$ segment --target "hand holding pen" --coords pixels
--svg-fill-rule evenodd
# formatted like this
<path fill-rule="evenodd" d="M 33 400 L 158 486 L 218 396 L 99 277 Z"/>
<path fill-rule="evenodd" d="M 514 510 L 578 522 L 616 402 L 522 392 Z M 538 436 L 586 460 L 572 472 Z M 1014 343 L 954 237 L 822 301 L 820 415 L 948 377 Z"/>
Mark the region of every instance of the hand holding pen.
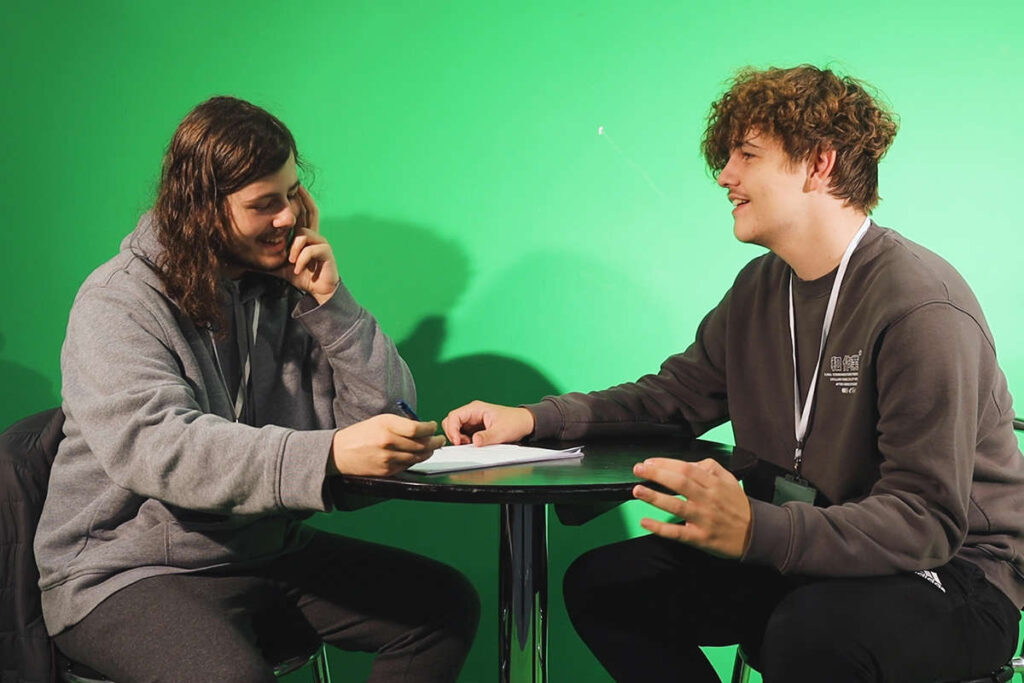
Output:
<path fill-rule="evenodd" d="M 444 435 L 434 435 L 437 429 L 437 422 L 421 422 L 407 403 L 400 400 L 396 405 L 409 419 L 392 414 L 381 414 L 339 430 L 334 433 L 327 473 L 360 476 L 388 476 L 403 471 L 409 467 L 430 457 L 435 450 L 445 444 Z"/>

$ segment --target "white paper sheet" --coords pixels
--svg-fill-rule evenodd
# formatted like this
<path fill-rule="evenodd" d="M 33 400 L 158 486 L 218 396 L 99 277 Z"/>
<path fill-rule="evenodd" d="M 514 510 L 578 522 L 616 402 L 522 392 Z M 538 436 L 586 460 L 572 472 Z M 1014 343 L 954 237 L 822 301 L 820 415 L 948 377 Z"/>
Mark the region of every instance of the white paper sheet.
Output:
<path fill-rule="evenodd" d="M 560 450 L 505 444 L 476 447 L 472 445 L 448 446 L 439 449 L 427 460 L 410 467 L 408 471 L 423 474 L 432 474 L 552 460 L 579 458 L 583 457 L 582 446 Z"/>

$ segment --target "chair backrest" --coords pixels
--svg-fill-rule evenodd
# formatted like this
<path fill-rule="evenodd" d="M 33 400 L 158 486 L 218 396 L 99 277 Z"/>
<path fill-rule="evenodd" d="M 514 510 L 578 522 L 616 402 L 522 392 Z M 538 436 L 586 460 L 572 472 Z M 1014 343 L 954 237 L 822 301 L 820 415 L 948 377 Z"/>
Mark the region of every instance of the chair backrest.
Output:
<path fill-rule="evenodd" d="M 4 625 L 0 635 L 0 679 L 20 681 L 49 681 L 52 676 L 52 659 L 50 643 L 43 623 L 38 585 L 39 577 L 32 548 L 35 531 L 46 495 L 50 470 L 63 432 L 64 415 L 58 407 L 28 417 L 10 426 L 0 436 L 0 556 L 0 624 Z"/>

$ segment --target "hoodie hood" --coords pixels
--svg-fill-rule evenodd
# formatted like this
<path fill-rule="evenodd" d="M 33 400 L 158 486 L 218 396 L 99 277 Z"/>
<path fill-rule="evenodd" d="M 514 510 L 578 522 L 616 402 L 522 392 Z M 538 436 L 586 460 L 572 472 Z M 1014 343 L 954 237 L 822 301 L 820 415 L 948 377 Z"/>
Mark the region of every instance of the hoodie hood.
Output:
<path fill-rule="evenodd" d="M 156 222 L 152 211 L 147 211 L 140 218 L 135 229 L 122 240 L 119 251 L 129 252 L 151 265 L 155 264 L 158 256 L 164 251 L 164 247 L 159 241 L 157 234 Z"/>
<path fill-rule="evenodd" d="M 147 211 L 140 218 L 134 230 L 124 237 L 120 246 L 121 256 L 143 263 L 146 268 L 129 267 L 135 274 L 173 301 L 167 294 L 156 265 L 160 255 L 165 251 L 163 244 L 159 241 L 155 216 L 152 211 Z M 244 303 L 260 296 L 270 287 L 281 281 L 271 275 L 253 272 L 247 273 L 238 281 L 223 277 L 219 278 L 223 296 L 222 305 L 229 306 L 234 298 Z"/>

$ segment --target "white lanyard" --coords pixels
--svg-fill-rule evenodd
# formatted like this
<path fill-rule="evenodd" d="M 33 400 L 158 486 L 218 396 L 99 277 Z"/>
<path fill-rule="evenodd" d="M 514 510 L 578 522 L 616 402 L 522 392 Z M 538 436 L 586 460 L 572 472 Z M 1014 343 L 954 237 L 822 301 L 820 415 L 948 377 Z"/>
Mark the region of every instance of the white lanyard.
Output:
<path fill-rule="evenodd" d="M 792 346 L 793 360 L 794 415 L 796 446 L 794 456 L 794 472 L 799 475 L 805 441 L 808 430 L 810 415 L 815 398 L 817 381 L 826 342 L 834 315 L 840 288 L 853 252 L 871 224 L 870 217 L 866 219 L 848 245 L 837 270 L 827 306 L 822 329 L 818 358 L 803 406 L 800 405 L 793 292 L 793 275 L 791 270 L 789 282 L 789 320 Z"/>
<path fill-rule="evenodd" d="M 236 422 L 240 421 L 244 405 L 244 399 L 246 394 L 251 371 L 251 350 L 256 344 L 258 326 L 260 314 L 260 301 L 257 297 L 254 302 L 254 309 L 252 325 L 252 343 L 247 345 L 246 355 L 236 397 L 233 408 Z M 211 331 L 214 355 L 223 380 L 224 375 L 215 341 Z"/>

